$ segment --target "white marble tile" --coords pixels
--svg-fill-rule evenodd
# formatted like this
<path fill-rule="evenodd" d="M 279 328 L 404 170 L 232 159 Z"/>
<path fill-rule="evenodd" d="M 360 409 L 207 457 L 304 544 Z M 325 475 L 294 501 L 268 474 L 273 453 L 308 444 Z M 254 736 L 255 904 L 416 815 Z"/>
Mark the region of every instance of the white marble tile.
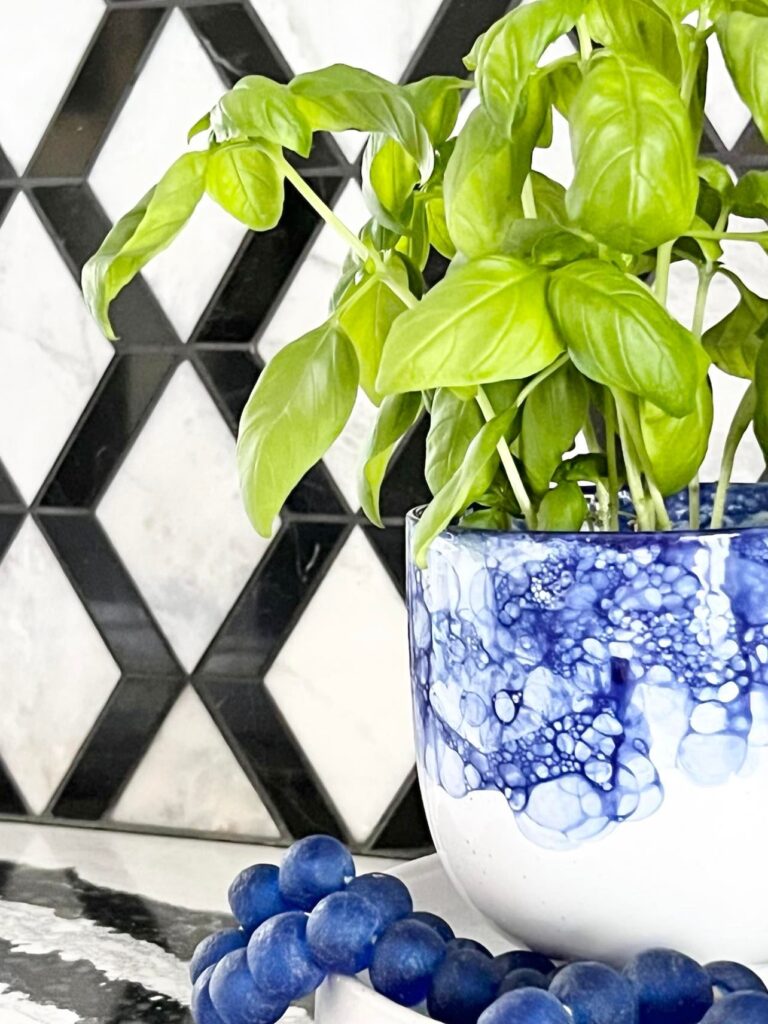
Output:
<path fill-rule="evenodd" d="M 0 753 L 34 813 L 42 813 L 117 682 L 121 673 L 34 521 L 27 519 L 0 565 L 0 701 L 3 722 L 0 732 Z"/>
<path fill-rule="evenodd" d="M 532 163 L 533 169 L 545 174 L 567 187 L 571 184 L 574 172 L 574 168 L 571 150 L 569 127 L 567 122 L 558 111 L 553 110 L 553 138 L 551 146 L 547 148 L 539 148 L 534 151 Z"/>
<path fill-rule="evenodd" d="M 241 502 L 237 478 L 234 439 L 192 366 L 184 362 L 177 370 L 98 508 L 98 515 L 184 666 L 192 671 L 269 544 L 251 528 Z"/>
<path fill-rule="evenodd" d="M 98 0 L 67 0 L 66 4 L 54 0 L 26 0 L 14 8 L 11 16 L 6 12 L 0 39 L 0 145 L 20 173 L 26 167 L 45 131 L 104 12 L 104 4 Z"/>
<path fill-rule="evenodd" d="M 347 252 L 347 245 L 330 226 L 325 225 L 258 343 L 259 353 L 268 360 L 286 344 L 324 322 L 329 314 L 329 302 Z M 327 454 L 324 460 L 351 506 L 357 509 L 357 469 L 361 447 L 365 442 L 376 418 L 376 409 L 364 394 L 360 394 L 347 426 Z M 336 205 L 335 212 L 355 233 L 367 221 L 369 216 L 358 185 L 350 181 Z"/>
<path fill-rule="evenodd" d="M 709 67 L 707 97 L 705 107 L 705 113 L 724 144 L 729 148 L 733 146 L 749 123 L 751 114 L 741 99 L 734 85 L 727 69 L 719 46 L 715 37 L 708 39 L 709 57 Z"/>
<path fill-rule="evenodd" d="M 0 410 L 0 455 L 24 497 L 31 502 L 76 422 L 114 353 L 111 344 L 105 340 L 88 314 L 76 284 L 25 196 L 18 196 L 0 228 L 0 379 L 4 387 Z"/>
<path fill-rule="evenodd" d="M 225 89 L 206 53 L 178 9 L 174 11 L 158 40 L 96 162 L 89 180 L 96 194 L 113 222 L 130 208 L 186 148 L 186 134 L 190 126 L 216 102 Z M 186 340 L 206 306 L 247 230 L 206 197 L 174 243 L 145 269 L 144 274 L 181 337 Z M 203 135 L 193 145 L 205 145 Z"/>
<path fill-rule="evenodd" d="M 408 774 L 414 759 L 407 650 L 406 609 L 362 532 L 356 528 L 267 675 L 266 685 L 355 838 L 363 841 L 372 831 Z"/>
<path fill-rule="evenodd" d="M 171 710 L 110 814 L 112 820 L 119 822 L 279 838 L 279 832 L 262 801 L 249 781 L 203 703 L 191 687 L 186 687 Z"/>
<path fill-rule="evenodd" d="M 768 253 L 757 244 L 726 240 L 723 244 L 723 261 L 727 267 L 737 273 L 749 288 L 764 297 L 768 298 Z M 733 216 L 729 221 L 728 230 L 736 232 L 757 232 L 766 230 L 766 222 L 759 219 L 751 219 Z"/>

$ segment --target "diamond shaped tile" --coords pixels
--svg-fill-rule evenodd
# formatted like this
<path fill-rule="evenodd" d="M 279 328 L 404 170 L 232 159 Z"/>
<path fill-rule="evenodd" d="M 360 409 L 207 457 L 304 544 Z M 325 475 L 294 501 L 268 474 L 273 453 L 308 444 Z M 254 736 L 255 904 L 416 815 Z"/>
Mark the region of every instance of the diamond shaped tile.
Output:
<path fill-rule="evenodd" d="M 90 183 L 112 221 L 127 211 L 185 149 L 187 129 L 218 99 L 225 89 L 207 55 L 179 10 L 173 11 L 112 130 L 90 176 Z M 145 270 L 145 276 L 183 340 L 187 339 L 245 235 L 245 228 L 205 197 L 178 239 Z"/>
<path fill-rule="evenodd" d="M 253 532 L 243 509 L 238 488 L 233 437 L 193 368 L 185 362 L 176 372 L 97 509 L 98 516 L 185 668 L 193 670 L 269 543 Z"/>
<path fill-rule="evenodd" d="M 3 725 L 0 735 L 0 753 L 34 813 L 43 812 L 118 680 L 120 671 L 35 523 L 28 518 L 0 565 L 0 697 Z"/>
<path fill-rule="evenodd" d="M 70 0 L 65 4 L 52 3 L 48 0 L 26 0 L 14 10 L 12 17 L 5 16 L 0 39 L 0 143 L 20 173 L 26 167 L 104 12 L 104 4 L 98 0 Z"/>
<path fill-rule="evenodd" d="M 739 96 L 727 69 L 717 39 L 713 37 L 708 40 L 709 54 L 709 66 L 707 96 L 705 108 L 706 114 L 724 144 L 729 148 L 733 147 L 750 121 L 750 112 Z"/>
<path fill-rule="evenodd" d="M 361 531 L 355 529 L 268 673 L 265 684 L 356 840 L 364 840 L 372 831 L 413 766 L 413 750 L 405 608 L 389 578 Z"/>
<path fill-rule="evenodd" d="M 86 310 L 76 284 L 25 196 L 18 196 L 0 229 L 0 379 L 4 384 L 0 413 L 0 457 L 26 500 L 32 501 L 113 355 L 112 346 L 103 337 Z"/>
<path fill-rule="evenodd" d="M 191 687 L 187 687 L 174 705 L 109 816 L 113 821 L 208 831 L 216 831 L 274 839 L 279 837 L 279 830 L 198 696 Z"/>
<path fill-rule="evenodd" d="M 269 359 L 286 344 L 324 322 L 328 316 L 328 302 L 340 273 L 347 250 L 346 244 L 330 226 L 325 225 L 260 339 L 257 349 L 264 359 Z M 375 421 L 376 409 L 362 393 L 345 429 L 326 455 L 325 462 L 350 505 L 358 508 L 356 479 L 360 447 Z M 359 186 L 350 181 L 335 206 L 335 213 L 356 232 L 369 217 Z"/>

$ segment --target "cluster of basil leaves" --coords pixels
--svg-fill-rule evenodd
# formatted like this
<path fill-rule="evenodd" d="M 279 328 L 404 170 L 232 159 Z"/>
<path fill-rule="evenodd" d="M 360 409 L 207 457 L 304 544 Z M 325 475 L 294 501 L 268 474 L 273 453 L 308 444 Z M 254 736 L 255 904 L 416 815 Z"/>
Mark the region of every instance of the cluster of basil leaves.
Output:
<path fill-rule="evenodd" d="M 245 503 L 257 531 L 268 536 L 287 494 L 343 431 L 361 387 L 380 411 L 361 468 L 360 499 L 367 516 L 380 525 L 379 491 L 396 447 L 425 411 L 430 416 L 425 475 L 434 498 L 419 522 L 415 544 L 421 562 L 431 539 L 459 514 L 467 525 L 504 529 L 521 516 L 532 530 L 578 530 L 589 516 L 595 528 L 617 528 L 619 488 L 629 487 L 639 529 L 666 528 L 664 496 L 690 485 L 692 500 L 713 421 L 710 364 L 750 382 L 726 445 L 718 499 L 722 507 L 735 448 L 750 421 L 768 452 L 768 304 L 721 263 L 730 214 L 768 218 L 768 172 L 750 171 L 737 182 L 722 163 L 697 157 L 702 130 L 709 36 L 716 35 L 734 83 L 763 135 L 768 138 L 768 0 L 535 0 L 513 10 L 481 36 L 466 59 L 468 79 L 438 75 L 401 87 L 360 69 L 337 65 L 296 77 L 286 86 L 256 75 L 240 80 L 189 133 L 208 133 L 208 147 L 185 153 L 110 233 L 83 270 L 83 291 L 98 322 L 111 338 L 110 302 L 143 266 L 174 239 L 205 193 L 254 232 L 272 229 L 281 217 L 286 179 L 347 240 L 351 248 L 325 323 L 281 349 L 261 374 L 241 420 L 238 459 Z M 284 150 L 307 157 L 316 132 L 348 130 L 371 132 L 363 160 L 363 190 L 372 217 L 358 235 L 343 224 L 285 158 Z M 576 175 L 568 190 L 531 168 L 534 149 L 551 145 L 553 108 L 569 122 Z M 699 291 L 691 330 L 665 308 L 670 263 L 688 259 L 699 271 Z M 723 321 L 702 335 L 707 289 L 716 273 L 728 274 L 740 291 L 740 303 Z M 432 247 L 452 262 L 444 280 L 425 293 L 423 271 Z M 576 27 L 581 52 L 542 65 L 549 44 Z M 454 131 L 464 92 L 476 88 L 480 101 L 458 134 Z M 583 431 L 591 453 L 566 458 Z M 594 484 L 599 501 L 589 509 L 580 484 Z M 756 233 L 743 238 L 767 246 L 768 234 Z"/>

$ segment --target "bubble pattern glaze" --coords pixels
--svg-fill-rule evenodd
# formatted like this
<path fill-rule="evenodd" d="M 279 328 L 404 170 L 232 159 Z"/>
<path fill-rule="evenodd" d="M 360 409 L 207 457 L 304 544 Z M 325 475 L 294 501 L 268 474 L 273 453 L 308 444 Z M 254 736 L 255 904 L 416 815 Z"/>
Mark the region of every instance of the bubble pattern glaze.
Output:
<path fill-rule="evenodd" d="M 412 676 L 418 750 L 422 772 L 455 799 L 483 789 L 502 792 L 524 835 L 545 848 L 569 848 L 607 833 L 621 823 L 653 815 L 664 799 L 663 776 L 672 769 L 703 785 L 720 785 L 752 770 L 768 735 L 768 486 L 732 487 L 725 530 L 686 532 L 682 498 L 669 501 L 677 532 L 645 534 L 532 534 L 448 529 L 431 545 L 428 568 L 422 572 L 410 561 L 408 584 Z M 706 517 L 713 492 L 703 488 L 701 509 Z"/>

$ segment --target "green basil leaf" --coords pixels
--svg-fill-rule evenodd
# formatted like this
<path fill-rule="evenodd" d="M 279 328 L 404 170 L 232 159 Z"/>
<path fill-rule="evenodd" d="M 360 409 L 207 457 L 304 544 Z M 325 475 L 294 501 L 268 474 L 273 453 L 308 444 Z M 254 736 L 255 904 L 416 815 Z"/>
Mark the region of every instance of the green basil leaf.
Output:
<path fill-rule="evenodd" d="M 741 295 L 739 303 L 727 316 L 705 332 L 702 342 L 713 363 L 723 372 L 749 380 L 754 377 L 757 354 L 763 342 L 758 332 L 768 320 L 768 301 L 748 289 L 742 282 L 738 281 Z"/>
<path fill-rule="evenodd" d="M 221 146 L 211 152 L 206 174 L 206 191 L 225 210 L 254 231 L 266 231 L 276 226 L 282 214 L 284 199 L 284 178 L 275 161 L 281 157 L 278 147 L 269 147 L 265 144 L 251 144 L 235 143 Z"/>
<path fill-rule="evenodd" d="M 404 304 L 381 279 L 374 276 L 356 287 L 338 310 L 339 322 L 355 348 L 360 369 L 360 385 L 374 404 L 380 404 L 381 398 L 375 387 L 382 351 L 388 334 L 395 319 L 407 309 Z M 396 273 L 403 286 L 407 288 L 407 275 L 401 264 L 390 261 L 389 270 Z"/>
<path fill-rule="evenodd" d="M 520 151 L 498 133 L 484 110 L 478 107 L 470 116 L 460 134 L 445 173 L 444 194 L 446 221 L 450 236 L 459 251 L 470 257 L 480 256 L 504 250 L 504 242 L 512 226 L 523 214 L 521 192 L 528 170 L 527 160 L 520 160 Z"/>
<path fill-rule="evenodd" d="M 420 167 L 422 181 L 426 182 L 432 172 L 434 155 L 427 130 L 420 122 L 408 95 L 402 88 L 364 70 L 339 64 L 300 75 L 289 84 L 289 88 L 298 101 L 300 108 L 315 130 L 337 131 L 351 129 L 369 132 L 380 132 L 397 140 Z"/>
<path fill-rule="evenodd" d="M 512 518 L 508 512 L 500 508 L 482 508 L 468 512 L 461 517 L 459 524 L 462 528 L 478 530 L 490 530 L 502 532 L 510 529 L 512 524 Z"/>
<path fill-rule="evenodd" d="M 764 139 L 768 140 L 768 17 L 754 15 L 740 10 L 719 17 L 716 24 L 718 39 L 730 74 L 741 97 L 748 107 Z"/>
<path fill-rule="evenodd" d="M 189 130 L 187 134 L 187 142 L 189 142 L 199 134 L 210 129 L 211 123 L 210 111 L 201 117 Z"/>
<path fill-rule="evenodd" d="M 668 14 L 651 0 L 590 0 L 586 14 L 587 21 L 592 39 L 612 48 L 615 52 L 626 53 L 655 68 L 679 87 L 681 81 L 683 68 L 675 25 Z"/>
<path fill-rule="evenodd" d="M 755 435 L 767 462 L 768 460 L 768 339 L 765 339 L 759 349 L 756 360 L 754 381 L 755 391 L 755 407 L 753 423 Z"/>
<path fill-rule="evenodd" d="M 434 496 L 445 486 L 462 464 L 472 442 L 482 428 L 485 421 L 475 400 L 463 401 L 448 388 L 438 388 L 435 393 L 430 415 L 430 426 L 426 443 L 425 476 L 431 492 Z M 491 486 L 496 470 L 498 460 L 490 459 L 485 465 L 475 481 L 475 490 L 469 501 L 482 494 Z"/>
<path fill-rule="evenodd" d="M 691 333 L 670 316 L 643 284 L 608 263 L 590 260 L 569 265 L 552 273 L 549 291 L 550 308 L 575 365 L 587 378 L 610 387 L 618 387 L 651 401 L 673 416 L 684 416 L 693 410 L 699 385 L 708 362 L 701 347 Z"/>
<path fill-rule="evenodd" d="M 705 379 L 699 387 L 694 410 L 686 416 L 678 418 L 672 417 L 648 401 L 640 401 L 640 423 L 643 440 L 653 468 L 655 482 L 663 495 L 672 495 L 683 489 L 698 473 L 706 454 L 713 421 L 713 408 L 712 393 L 709 381 Z"/>
<path fill-rule="evenodd" d="M 555 483 L 568 482 L 580 483 L 578 482 L 607 483 L 609 476 L 607 457 L 602 453 L 591 452 L 576 455 L 569 459 L 562 461 L 556 470 L 552 478 Z M 624 482 L 622 477 L 620 484 Z"/>
<path fill-rule="evenodd" d="M 598 247 L 593 241 L 581 235 L 555 225 L 548 225 L 547 230 L 541 233 L 534 241 L 531 252 L 532 259 L 541 266 L 552 267 L 558 267 L 577 260 L 598 256 Z"/>
<path fill-rule="evenodd" d="M 578 54 L 561 58 L 546 65 L 540 71 L 549 87 L 552 102 L 561 115 L 567 119 L 570 113 L 571 106 L 583 79 Z"/>
<path fill-rule="evenodd" d="M 696 166 L 698 177 L 708 185 L 727 202 L 731 201 L 734 191 L 734 183 L 730 172 L 726 166 L 717 160 L 710 158 L 699 158 Z"/>
<path fill-rule="evenodd" d="M 243 78 L 221 98 L 211 112 L 211 125 L 217 142 L 222 143 L 239 137 L 258 138 L 277 145 L 286 147 L 305 157 L 310 154 L 312 143 L 312 129 L 309 122 L 302 112 L 296 98 L 286 86 L 262 76 L 251 75 Z"/>
<path fill-rule="evenodd" d="M 564 454 L 572 448 L 576 437 L 583 427 L 588 415 L 589 396 L 584 380 L 572 364 L 567 363 L 543 381 L 532 391 L 523 406 L 519 451 L 529 481 L 535 493 L 545 493 Z"/>
<path fill-rule="evenodd" d="M 743 175 L 735 188 L 733 209 L 736 214 L 743 217 L 768 219 L 768 171 L 762 171 L 752 170 Z"/>
<path fill-rule="evenodd" d="M 452 260 L 456 254 L 456 249 L 448 229 L 444 197 L 442 189 L 437 192 L 433 192 L 427 196 L 425 207 L 426 211 L 428 236 L 430 244 L 445 258 Z"/>
<path fill-rule="evenodd" d="M 362 510 L 369 520 L 379 527 L 383 526 L 379 508 L 381 487 L 391 459 L 399 441 L 403 438 L 418 419 L 422 409 L 421 397 L 417 392 L 398 395 L 388 396 L 382 403 L 375 426 L 362 460 L 358 483 L 358 492 Z"/>
<path fill-rule="evenodd" d="M 358 381 L 358 367 L 354 349 L 346 335 L 331 321 L 281 348 L 261 373 L 241 417 L 237 447 L 237 456 L 241 487 L 246 509 L 253 525 L 262 536 L 271 536 L 276 517 L 289 494 L 309 469 L 319 461 L 344 428 L 355 403 Z"/>
<path fill-rule="evenodd" d="M 486 423 L 475 437 L 468 449 L 463 463 L 430 503 L 419 520 L 412 536 L 413 554 L 417 565 L 423 568 L 426 564 L 427 550 L 433 539 L 446 528 L 454 517 L 466 509 L 476 488 L 476 481 L 483 473 L 487 464 L 497 458 L 496 446 L 505 436 L 515 416 L 515 409 L 510 409 Z"/>
<path fill-rule="evenodd" d="M 377 385 L 381 393 L 424 390 L 436 387 L 454 387 L 527 377 L 549 365 L 563 349 L 546 307 L 547 273 L 513 258 L 499 256 L 474 260 L 452 270 L 446 278 L 429 291 L 417 307 L 409 310 L 395 321 L 384 349 Z"/>
<path fill-rule="evenodd" d="M 170 244 L 189 219 L 203 195 L 208 157 L 207 152 L 190 152 L 176 160 L 162 178 L 139 202 L 135 207 L 115 224 L 97 251 L 86 263 L 82 272 L 82 288 L 87 307 L 109 340 L 117 340 L 109 318 L 109 305 L 117 295 L 150 260 Z"/>
<path fill-rule="evenodd" d="M 551 221 L 560 224 L 566 224 L 568 220 L 566 209 L 566 190 L 560 183 L 539 172 L 534 171 L 530 173 L 538 219 Z"/>
<path fill-rule="evenodd" d="M 516 123 L 525 112 L 525 89 L 544 52 L 553 41 L 573 28 L 585 7 L 585 0 L 537 0 L 537 2 L 518 7 L 505 16 L 487 35 L 477 55 L 476 79 L 481 100 L 491 119 L 504 137 L 513 138 Z"/>
<path fill-rule="evenodd" d="M 686 17 L 700 7 L 701 0 L 655 0 L 658 7 L 665 11 L 672 17 L 679 21 Z"/>
<path fill-rule="evenodd" d="M 687 258 L 699 263 L 703 262 L 716 263 L 721 259 L 723 252 L 721 244 L 716 239 L 696 238 L 685 235 L 676 240 L 673 247 L 673 254 Z M 697 215 L 692 220 L 689 230 L 709 230 L 709 224 Z"/>
<path fill-rule="evenodd" d="M 624 57 L 607 54 L 595 56 L 571 109 L 571 133 L 576 173 L 567 197 L 567 209 L 571 219 L 609 245 L 623 252 L 640 253 L 684 233 L 694 215 L 698 193 L 693 136 L 688 115 L 673 84 L 655 70 Z"/>
<path fill-rule="evenodd" d="M 384 226 L 401 233 L 407 222 L 407 211 L 410 206 L 414 189 L 419 181 L 419 170 L 416 163 L 396 140 L 380 134 L 374 134 L 370 138 L 363 155 L 362 174 L 362 191 L 369 211 Z"/>
<path fill-rule="evenodd" d="M 720 3 L 716 5 L 716 10 L 712 13 L 724 13 L 729 9 L 735 11 L 741 11 L 760 16 L 764 16 L 768 15 L 768 0 L 720 0 Z"/>
<path fill-rule="evenodd" d="M 457 77 L 436 75 L 408 84 L 404 87 L 419 118 L 426 128 L 433 146 L 437 147 L 447 140 L 454 129 L 461 106 L 462 97 L 461 90 L 466 89 L 469 83 Z"/>
<path fill-rule="evenodd" d="M 571 482 L 563 482 L 547 492 L 540 503 L 537 515 L 537 525 L 539 530 L 550 532 L 576 532 L 580 531 L 586 519 L 588 510 L 584 495 L 578 484 Z"/>
<path fill-rule="evenodd" d="M 404 254 L 418 270 L 422 272 L 426 265 L 429 254 L 429 233 L 425 203 L 425 197 L 419 193 L 414 199 L 410 218 L 403 235 L 396 244 L 395 251 Z"/>

